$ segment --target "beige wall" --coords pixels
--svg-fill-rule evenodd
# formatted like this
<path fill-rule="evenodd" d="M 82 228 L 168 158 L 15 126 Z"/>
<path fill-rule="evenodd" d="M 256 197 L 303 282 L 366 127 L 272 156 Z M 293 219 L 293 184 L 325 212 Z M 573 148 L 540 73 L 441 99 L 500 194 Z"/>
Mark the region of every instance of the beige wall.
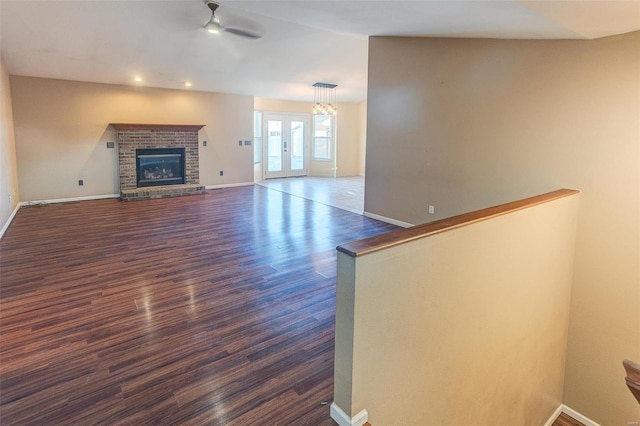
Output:
<path fill-rule="evenodd" d="M 564 403 L 601 424 L 623 424 L 640 419 L 640 409 L 623 383 L 621 361 L 625 358 L 640 360 L 640 31 L 619 36 L 587 41 L 566 40 L 558 41 L 433 39 L 374 37 L 370 39 L 365 211 L 411 223 L 419 223 L 567 186 L 581 190 L 564 398 Z M 435 216 L 427 216 L 427 205 L 435 205 Z"/>
<path fill-rule="evenodd" d="M 358 166 L 359 160 L 358 155 L 361 149 L 360 145 L 361 141 L 360 135 L 361 129 L 361 122 L 359 104 L 353 103 L 342 103 L 337 105 L 339 109 L 336 122 L 337 128 L 336 163 L 336 176 L 353 176 L 358 175 Z"/>
<path fill-rule="evenodd" d="M 302 102 L 263 98 L 255 97 L 254 100 L 254 108 L 257 110 L 271 112 L 288 113 L 311 114 L 313 104 L 309 102 Z"/>
<path fill-rule="evenodd" d="M 366 164 L 366 146 L 367 132 L 366 134 L 367 126 L 367 105 L 366 101 L 358 104 L 359 112 L 359 117 L 360 121 L 359 126 L 359 146 L 357 163 L 357 175 L 361 176 L 365 176 Z"/>
<path fill-rule="evenodd" d="M 335 176 L 352 176 L 358 174 L 359 162 L 358 156 L 362 149 L 361 126 L 361 112 L 356 103 L 338 103 L 336 147 L 336 155 L 334 161 L 315 161 L 310 157 L 309 176 Z M 254 105 L 256 110 L 268 112 L 309 114 L 310 120 L 313 103 L 259 98 L 255 98 Z"/>
<path fill-rule="evenodd" d="M 578 194 L 358 257 L 351 258 L 340 251 L 337 291 L 335 403 L 352 417 L 366 408 L 372 425 L 543 425 L 562 402 L 565 361 L 578 203 Z"/>
<path fill-rule="evenodd" d="M 253 154 L 251 146 L 238 146 L 238 140 L 252 140 L 253 98 L 246 96 L 89 83 L 11 76 L 16 145 L 21 198 L 26 201 L 118 194 L 117 149 L 106 149 L 106 141 L 116 141 L 115 130 L 108 124 L 113 122 L 167 124 L 206 124 L 199 134 L 200 144 L 200 183 L 209 186 L 253 182 Z M 84 186 L 78 186 L 78 179 L 84 179 Z M 201 145 L 205 139 L 208 143 L 207 148 Z M 221 169 L 225 176 L 218 176 Z"/>
<path fill-rule="evenodd" d="M 18 180 L 12 107 L 12 102 L 9 78 L 0 56 L 0 230 L 4 229 L 8 222 L 19 201 Z"/>

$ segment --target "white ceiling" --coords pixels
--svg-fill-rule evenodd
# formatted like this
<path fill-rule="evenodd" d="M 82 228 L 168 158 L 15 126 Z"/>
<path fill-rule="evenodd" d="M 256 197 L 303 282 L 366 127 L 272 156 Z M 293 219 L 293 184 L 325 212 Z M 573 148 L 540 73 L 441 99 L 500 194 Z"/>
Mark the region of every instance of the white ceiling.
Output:
<path fill-rule="evenodd" d="M 313 94 L 312 83 L 319 82 L 338 84 L 338 101 L 355 101 L 366 100 L 367 58 L 368 35 L 550 39 L 589 39 L 640 30 L 640 1 L 592 0 L 522 1 L 510 0 L 371 1 L 359 0 L 253 0 L 220 0 L 221 5 L 216 13 L 224 24 L 258 30 L 265 36 L 258 40 L 249 40 L 227 33 L 212 35 L 202 28 L 211 15 L 203 0 L 155 0 L 151 1 L 85 0 L 60 1 L 0 0 L 0 52 L 9 74 L 117 84 L 140 84 L 145 86 L 244 94 L 268 98 L 311 101 Z M 133 83 L 136 75 L 143 77 L 143 83 Z M 193 83 L 190 89 L 184 87 L 185 80 Z"/>

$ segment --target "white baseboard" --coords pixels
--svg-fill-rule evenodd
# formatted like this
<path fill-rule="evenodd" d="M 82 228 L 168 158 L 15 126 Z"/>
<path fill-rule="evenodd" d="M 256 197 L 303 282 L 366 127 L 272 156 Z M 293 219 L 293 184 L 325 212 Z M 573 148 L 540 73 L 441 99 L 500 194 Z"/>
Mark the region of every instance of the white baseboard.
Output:
<path fill-rule="evenodd" d="M 239 183 L 224 184 L 216 185 L 209 185 L 205 186 L 205 189 L 209 190 L 210 189 L 218 189 L 236 187 L 243 186 L 247 186 L 254 185 L 254 182 L 243 182 Z"/>
<path fill-rule="evenodd" d="M 364 211 L 363 215 L 370 218 L 378 220 L 398 226 L 402 227 L 407 228 L 414 226 L 414 224 L 409 223 L 390 218 L 383 216 L 371 213 Z"/>
<path fill-rule="evenodd" d="M 330 415 L 333 420 L 337 422 L 339 426 L 361 426 L 368 421 L 368 414 L 366 410 L 363 410 L 351 419 L 335 402 L 331 404 L 330 411 Z M 551 426 L 553 423 L 562 412 L 577 420 L 587 426 L 602 426 L 597 423 L 572 409 L 562 404 L 555 411 L 545 423 L 544 426 Z"/>
<path fill-rule="evenodd" d="M 582 423 L 586 426 L 601 426 L 601 425 L 579 413 L 578 412 L 563 404 L 562 406 L 561 404 L 561 411 L 569 416 Z"/>
<path fill-rule="evenodd" d="M 105 199 L 113 198 L 117 198 L 121 195 L 117 194 L 107 194 L 103 195 L 87 196 L 67 198 L 53 199 L 39 200 L 23 202 L 19 203 L 20 207 L 49 204 L 60 203 L 72 202 Z"/>
<path fill-rule="evenodd" d="M 549 418 L 544 424 L 544 426 L 552 426 L 554 422 L 561 413 L 562 411 L 563 406 L 561 405 L 560 405 Z"/>
<path fill-rule="evenodd" d="M 353 417 L 349 417 L 335 402 L 330 405 L 330 415 L 333 420 L 337 422 L 339 426 L 361 426 L 365 424 L 368 420 L 368 414 L 365 408 Z"/>
<path fill-rule="evenodd" d="M 11 214 L 6 222 L 0 231 L 0 239 L 1 239 L 11 223 L 21 206 L 20 203 L 18 203 Z"/>

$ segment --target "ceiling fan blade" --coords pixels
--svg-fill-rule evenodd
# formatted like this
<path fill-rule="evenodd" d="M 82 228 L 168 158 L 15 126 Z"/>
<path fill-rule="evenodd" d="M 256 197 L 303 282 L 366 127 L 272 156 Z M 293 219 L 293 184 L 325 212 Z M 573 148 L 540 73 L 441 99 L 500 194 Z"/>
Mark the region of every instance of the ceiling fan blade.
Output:
<path fill-rule="evenodd" d="M 262 34 L 250 30 L 230 27 L 225 27 L 223 31 L 239 36 L 252 39 L 258 39 L 262 37 Z"/>

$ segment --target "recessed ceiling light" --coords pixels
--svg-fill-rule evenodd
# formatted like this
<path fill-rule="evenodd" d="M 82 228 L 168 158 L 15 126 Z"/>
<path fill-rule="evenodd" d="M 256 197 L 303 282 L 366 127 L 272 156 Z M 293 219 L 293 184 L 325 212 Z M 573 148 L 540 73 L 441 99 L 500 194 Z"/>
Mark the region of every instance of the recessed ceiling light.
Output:
<path fill-rule="evenodd" d="M 137 76 L 133 79 L 137 82 L 142 82 L 142 78 L 138 76 Z"/>
<path fill-rule="evenodd" d="M 190 87 L 192 86 L 191 82 L 187 81 L 186 83 L 185 81 L 185 85 L 186 87 Z"/>

